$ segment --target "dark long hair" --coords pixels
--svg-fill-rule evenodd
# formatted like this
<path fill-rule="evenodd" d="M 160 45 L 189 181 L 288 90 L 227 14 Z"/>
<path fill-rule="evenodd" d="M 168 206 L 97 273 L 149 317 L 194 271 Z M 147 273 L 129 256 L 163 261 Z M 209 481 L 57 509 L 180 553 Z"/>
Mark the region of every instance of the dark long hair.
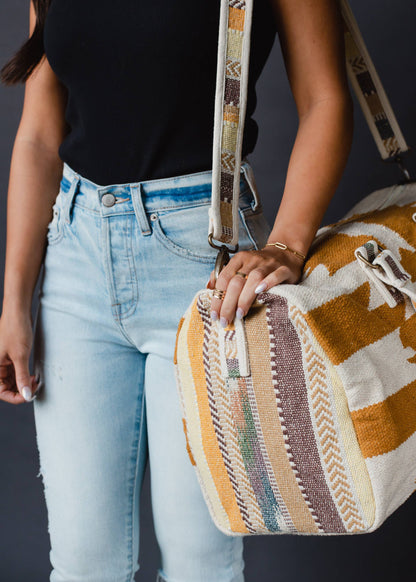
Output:
<path fill-rule="evenodd" d="M 7 85 L 12 85 L 25 82 L 40 62 L 44 55 L 43 33 L 46 16 L 52 0 L 33 0 L 33 3 L 36 15 L 36 23 L 32 34 L 23 44 L 15 54 L 0 70 L 0 76 L 1 82 Z"/>

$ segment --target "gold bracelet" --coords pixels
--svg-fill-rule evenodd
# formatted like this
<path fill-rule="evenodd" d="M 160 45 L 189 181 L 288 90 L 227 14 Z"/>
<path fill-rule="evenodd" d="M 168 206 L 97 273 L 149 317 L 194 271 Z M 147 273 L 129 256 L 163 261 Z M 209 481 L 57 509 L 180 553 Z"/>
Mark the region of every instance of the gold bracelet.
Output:
<path fill-rule="evenodd" d="M 302 258 L 304 260 L 306 259 L 306 255 L 303 254 L 293 249 L 289 248 L 286 244 L 279 242 L 274 242 L 272 243 L 268 243 L 264 246 L 274 246 L 283 250 L 287 250 Z"/>

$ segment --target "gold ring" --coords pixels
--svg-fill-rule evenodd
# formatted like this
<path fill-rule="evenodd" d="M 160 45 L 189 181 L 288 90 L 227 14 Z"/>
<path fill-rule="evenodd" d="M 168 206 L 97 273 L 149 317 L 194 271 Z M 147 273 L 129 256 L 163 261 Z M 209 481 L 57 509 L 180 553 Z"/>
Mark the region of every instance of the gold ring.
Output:
<path fill-rule="evenodd" d="M 245 273 L 240 271 L 236 271 L 235 274 L 235 275 L 239 275 L 243 277 L 245 279 L 249 276 Z"/>
<path fill-rule="evenodd" d="M 221 300 L 222 300 L 225 294 L 225 291 L 215 288 L 213 291 L 213 296 Z"/>

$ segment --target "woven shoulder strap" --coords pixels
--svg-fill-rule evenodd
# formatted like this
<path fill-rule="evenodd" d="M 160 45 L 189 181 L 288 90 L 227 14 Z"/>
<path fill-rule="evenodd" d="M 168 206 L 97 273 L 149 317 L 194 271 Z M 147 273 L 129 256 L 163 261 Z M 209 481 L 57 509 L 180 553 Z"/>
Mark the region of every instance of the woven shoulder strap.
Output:
<path fill-rule="evenodd" d="M 251 28 L 253 5 L 253 0 L 221 0 L 220 13 L 214 123 L 212 173 L 212 197 L 209 212 L 208 241 L 214 246 L 212 239 L 224 243 L 238 245 L 238 212 L 241 159 L 244 125 L 246 112 Z M 347 0 L 338 0 L 343 19 L 347 72 L 381 156 L 385 160 L 396 160 L 398 155 L 409 150 L 389 101 L 367 49 L 357 23 Z"/>

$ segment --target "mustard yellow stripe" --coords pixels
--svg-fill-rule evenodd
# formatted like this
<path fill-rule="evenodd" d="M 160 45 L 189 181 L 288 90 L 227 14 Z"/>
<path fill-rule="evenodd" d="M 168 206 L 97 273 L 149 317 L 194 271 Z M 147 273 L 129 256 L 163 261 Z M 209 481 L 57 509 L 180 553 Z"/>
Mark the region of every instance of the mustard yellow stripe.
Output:
<path fill-rule="evenodd" d="M 209 468 L 223 506 L 228 516 L 232 531 L 248 533 L 240 512 L 235 496 L 233 488 L 229 480 L 212 422 L 207 393 L 204 365 L 202 360 L 204 327 L 195 302 L 191 311 L 190 323 L 187 332 L 187 339 L 192 372 L 196 394 L 201 426 L 202 441 Z"/>
<path fill-rule="evenodd" d="M 413 381 L 383 401 L 355 411 L 350 412 L 356 430 L 359 443 L 363 454 L 365 458 L 387 453 L 395 449 L 399 446 L 416 431 L 416 381 Z"/>
<path fill-rule="evenodd" d="M 294 525 L 298 531 L 309 532 L 318 532 L 318 528 L 299 489 L 295 476 L 288 459 L 275 397 L 273 390 L 271 371 L 269 332 L 266 317 L 266 306 L 252 306 L 245 320 L 245 328 L 247 340 L 250 347 L 250 366 L 254 387 L 269 386 L 269 389 L 256 389 L 256 397 L 259 417 L 263 431 L 263 435 L 270 461 L 278 486 Z"/>
<path fill-rule="evenodd" d="M 184 322 L 185 318 L 183 317 L 181 317 L 180 321 L 179 321 L 176 334 L 175 345 L 173 360 L 173 362 L 176 366 L 177 362 L 177 356 L 178 342 L 182 326 Z"/>
<path fill-rule="evenodd" d="M 371 286 L 369 281 L 366 281 L 350 293 L 343 294 L 319 306 L 308 311 L 304 316 L 313 333 L 334 365 L 338 365 L 348 359 L 351 355 L 368 346 L 404 324 L 405 320 L 405 303 L 398 304 L 393 310 L 386 302 L 371 310 L 367 307 L 369 303 Z"/>
<path fill-rule="evenodd" d="M 245 10 L 244 10 L 230 6 L 229 9 L 229 28 L 237 30 L 242 31 L 244 30 Z"/>
<path fill-rule="evenodd" d="M 189 440 L 192 441 L 190 460 L 197 464 L 197 469 L 202 479 L 203 483 L 202 489 L 211 512 L 215 515 L 215 519 L 221 523 L 227 531 L 231 528 L 228 517 L 222 505 L 206 459 L 202 444 L 201 429 L 198 413 L 193 377 L 189 357 L 187 342 L 187 336 L 190 318 L 186 313 L 179 338 L 177 350 L 178 358 L 178 362 L 180 362 L 180 395 L 183 406 L 185 410 L 186 436 L 190 446 Z"/>
<path fill-rule="evenodd" d="M 232 123 L 238 123 L 239 121 L 239 108 L 235 106 L 225 104 L 224 107 L 224 113 L 223 117 L 224 121 L 226 121 Z"/>

